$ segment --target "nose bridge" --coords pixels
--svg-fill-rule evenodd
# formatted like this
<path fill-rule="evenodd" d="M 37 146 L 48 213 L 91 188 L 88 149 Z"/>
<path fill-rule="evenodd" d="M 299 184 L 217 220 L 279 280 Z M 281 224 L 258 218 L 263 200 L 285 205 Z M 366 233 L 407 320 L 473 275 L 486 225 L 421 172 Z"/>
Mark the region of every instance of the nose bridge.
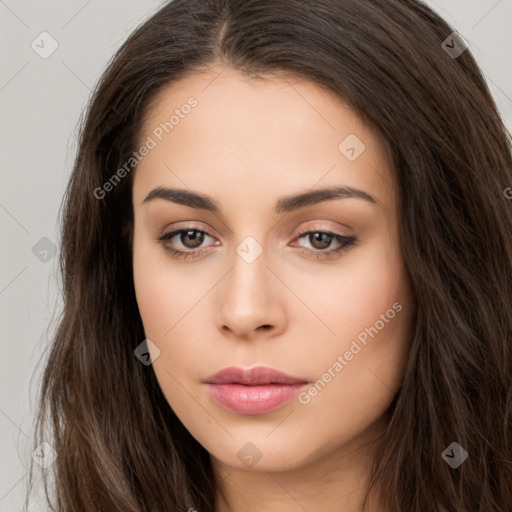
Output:
<path fill-rule="evenodd" d="M 246 236 L 235 248 L 232 261 L 232 267 L 221 290 L 220 304 L 219 309 L 221 326 L 225 326 L 240 335 L 248 335 L 254 330 L 263 325 L 275 327 L 280 322 L 278 317 L 280 310 L 278 292 L 273 281 L 275 278 L 268 268 L 269 262 L 269 253 L 254 236 Z"/>
<path fill-rule="evenodd" d="M 235 303 L 231 305 L 240 311 L 246 310 L 249 311 L 256 302 L 269 300 L 268 294 L 271 288 L 268 281 L 270 273 L 267 268 L 268 260 L 268 251 L 252 236 L 247 236 L 235 248 L 235 253 L 233 256 L 233 266 L 229 282 L 229 297 L 236 299 Z"/>

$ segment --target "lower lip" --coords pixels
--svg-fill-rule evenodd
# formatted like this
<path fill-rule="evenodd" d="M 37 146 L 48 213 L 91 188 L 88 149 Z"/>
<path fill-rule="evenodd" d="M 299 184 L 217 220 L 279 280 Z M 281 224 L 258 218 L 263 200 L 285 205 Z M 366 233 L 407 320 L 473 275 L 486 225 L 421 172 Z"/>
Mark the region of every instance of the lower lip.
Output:
<path fill-rule="evenodd" d="M 213 399 L 220 405 L 229 410 L 240 414 L 253 415 L 266 413 L 278 408 L 295 397 L 307 384 L 297 384 L 293 385 L 273 384 L 250 386 L 238 384 L 209 384 L 208 382 L 207 387 L 209 392 Z"/>

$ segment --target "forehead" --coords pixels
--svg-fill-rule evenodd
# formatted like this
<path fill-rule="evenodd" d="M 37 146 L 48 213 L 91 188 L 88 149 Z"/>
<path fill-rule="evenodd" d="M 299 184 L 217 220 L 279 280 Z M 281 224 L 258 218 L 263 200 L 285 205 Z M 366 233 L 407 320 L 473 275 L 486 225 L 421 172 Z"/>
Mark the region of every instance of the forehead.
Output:
<path fill-rule="evenodd" d="M 212 67 L 202 72 L 195 72 L 167 86 L 154 97 L 147 109 L 143 122 L 143 132 L 149 132 L 161 122 L 169 119 L 171 115 L 185 105 L 190 97 L 194 97 L 198 103 L 198 108 L 193 109 L 194 118 L 202 123 L 206 122 L 211 126 L 222 126 L 227 129 L 231 126 L 236 126 L 238 132 L 242 130 L 254 134 L 254 128 L 265 128 L 260 134 L 273 133 L 279 130 L 294 133 L 306 128 L 312 131 L 339 131 L 349 129 L 367 139 L 379 137 L 372 127 L 368 125 L 340 98 L 324 87 L 303 78 L 284 73 L 250 76 L 229 68 Z M 173 132 L 184 131 L 176 126 Z"/>
<path fill-rule="evenodd" d="M 313 187 L 315 183 L 338 184 L 348 179 L 349 185 L 360 188 L 386 188 L 385 194 L 391 194 L 387 187 L 392 182 L 389 159 L 378 133 L 358 116 L 338 97 L 314 83 L 300 78 L 274 74 L 253 78 L 231 69 L 214 68 L 205 72 L 192 74 L 166 87 L 155 97 L 146 113 L 141 133 L 141 142 L 151 137 L 156 145 L 138 165 L 134 187 L 147 189 L 162 184 L 178 184 L 208 190 L 210 194 L 236 183 L 244 182 L 257 191 L 261 187 L 284 188 L 295 182 L 297 188 Z M 186 183 L 179 184 L 179 175 Z"/>

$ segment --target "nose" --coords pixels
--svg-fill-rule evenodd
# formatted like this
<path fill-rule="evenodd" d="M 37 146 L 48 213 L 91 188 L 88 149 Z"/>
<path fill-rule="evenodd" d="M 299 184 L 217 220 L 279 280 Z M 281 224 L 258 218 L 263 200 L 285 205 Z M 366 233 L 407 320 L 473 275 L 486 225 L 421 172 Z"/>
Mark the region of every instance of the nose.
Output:
<path fill-rule="evenodd" d="M 265 249 L 260 256 L 250 263 L 236 253 L 233 260 L 233 266 L 219 285 L 215 299 L 217 304 L 217 325 L 226 333 L 235 338 L 246 339 L 252 339 L 256 337 L 272 337 L 277 335 L 285 329 L 286 316 L 282 298 L 283 290 L 283 284 L 267 266 L 268 260 Z"/>

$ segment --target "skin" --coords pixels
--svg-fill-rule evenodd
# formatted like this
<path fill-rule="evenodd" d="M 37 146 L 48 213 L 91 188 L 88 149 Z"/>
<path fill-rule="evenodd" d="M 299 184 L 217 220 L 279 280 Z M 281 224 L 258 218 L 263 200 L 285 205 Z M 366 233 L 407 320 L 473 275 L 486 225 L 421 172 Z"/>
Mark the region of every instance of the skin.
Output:
<path fill-rule="evenodd" d="M 255 80 L 229 68 L 214 66 L 204 73 L 195 73 L 161 91 L 144 119 L 141 141 L 193 95 L 199 104 L 175 126 L 137 166 L 133 187 L 134 223 L 133 269 L 137 300 L 146 335 L 160 352 L 152 349 L 153 369 L 170 406 L 196 440 L 210 452 L 214 470 L 231 500 L 231 508 L 218 497 L 216 511 L 241 510 L 273 512 L 315 510 L 358 512 L 364 494 L 368 464 L 389 419 L 386 412 L 401 384 L 411 332 L 413 301 L 400 249 L 396 185 L 389 160 L 379 136 L 340 100 L 309 81 L 273 74 Z M 360 333 L 376 323 L 397 302 L 402 308 L 362 348 L 306 405 L 296 399 L 269 413 L 249 416 L 228 411 L 211 399 L 203 380 L 226 366 L 268 366 L 314 383 L 345 353 Z M 275 213 L 274 204 L 283 197 L 335 185 L 351 186 L 374 196 L 380 205 L 357 198 L 337 198 L 286 213 Z M 150 191 L 157 187 L 183 188 L 213 197 L 221 207 L 218 214 L 160 199 L 142 203 Z M 204 250 L 200 257 L 174 258 L 156 238 L 175 229 L 192 228 L 207 232 L 198 248 L 185 233 L 166 244 L 188 252 Z M 340 245 L 335 238 L 320 240 L 298 234 L 320 229 L 358 238 L 357 243 L 334 255 L 322 258 L 303 252 L 303 248 L 325 252 Z M 350 134 L 356 134 L 367 149 L 352 162 L 337 147 Z M 262 247 L 262 253 L 250 264 L 235 251 L 248 235 Z M 250 441 L 262 456 L 251 468 L 236 455 Z M 372 501 L 370 511 L 383 511 Z"/>

